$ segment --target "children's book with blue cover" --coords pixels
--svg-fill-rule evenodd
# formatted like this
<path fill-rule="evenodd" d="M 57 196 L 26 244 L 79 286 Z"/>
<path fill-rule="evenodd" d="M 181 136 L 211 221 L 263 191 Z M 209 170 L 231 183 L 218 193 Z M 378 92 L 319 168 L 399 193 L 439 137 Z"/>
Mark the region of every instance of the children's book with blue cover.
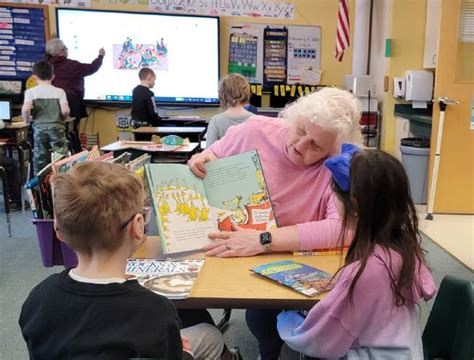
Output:
<path fill-rule="evenodd" d="M 319 269 L 291 260 L 286 260 L 265 264 L 251 269 L 251 271 L 275 281 L 281 284 L 289 287 L 307 296 L 311 297 L 330 290 L 335 285 L 331 281 L 333 275 Z"/>
<path fill-rule="evenodd" d="M 187 165 L 171 164 L 145 164 L 145 170 L 147 182 L 156 216 L 163 254 L 169 254 L 198 251 L 209 242 L 208 233 L 222 231 L 232 231 L 232 222 L 240 227 L 264 231 L 276 227 L 276 223 L 257 150 L 212 161 L 205 164 L 206 174 L 203 179 L 196 178 Z"/>

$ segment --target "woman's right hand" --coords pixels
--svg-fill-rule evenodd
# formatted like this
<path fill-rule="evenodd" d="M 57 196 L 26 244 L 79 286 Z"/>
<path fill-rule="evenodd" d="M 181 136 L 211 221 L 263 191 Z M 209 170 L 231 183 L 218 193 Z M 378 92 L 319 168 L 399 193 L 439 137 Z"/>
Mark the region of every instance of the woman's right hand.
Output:
<path fill-rule="evenodd" d="M 216 160 L 217 158 L 213 153 L 209 151 L 206 151 L 201 153 L 193 155 L 189 161 L 188 162 L 189 167 L 195 176 L 202 178 L 205 176 L 205 163 L 210 162 L 208 161 Z"/>
<path fill-rule="evenodd" d="M 105 52 L 104 48 L 101 48 L 99 51 L 99 56 L 105 57 L 103 56 L 105 56 Z"/>

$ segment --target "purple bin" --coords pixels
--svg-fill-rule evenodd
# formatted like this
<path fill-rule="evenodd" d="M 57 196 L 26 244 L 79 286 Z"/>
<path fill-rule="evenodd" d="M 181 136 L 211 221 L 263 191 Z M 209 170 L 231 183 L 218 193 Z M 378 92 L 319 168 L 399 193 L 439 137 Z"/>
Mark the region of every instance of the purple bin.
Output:
<path fill-rule="evenodd" d="M 37 236 L 39 244 L 43 265 L 46 267 L 51 267 L 57 265 L 62 265 L 67 268 L 73 268 L 77 266 L 78 261 L 77 256 L 71 248 L 65 243 L 57 239 L 54 229 L 54 219 L 32 219 L 33 223 L 36 227 Z"/>

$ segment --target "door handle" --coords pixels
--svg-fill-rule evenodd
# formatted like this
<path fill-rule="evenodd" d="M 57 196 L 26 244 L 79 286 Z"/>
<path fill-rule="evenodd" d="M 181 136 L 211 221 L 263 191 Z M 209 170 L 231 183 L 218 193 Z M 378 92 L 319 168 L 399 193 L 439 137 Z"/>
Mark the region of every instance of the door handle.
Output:
<path fill-rule="evenodd" d="M 455 105 L 461 103 L 457 100 L 453 100 L 448 98 L 449 97 L 444 96 L 440 96 L 438 99 L 438 102 L 443 103 L 447 105 Z"/>
<path fill-rule="evenodd" d="M 435 65 L 436 65 L 436 56 L 438 55 L 434 54 L 432 57 L 432 64 Z"/>

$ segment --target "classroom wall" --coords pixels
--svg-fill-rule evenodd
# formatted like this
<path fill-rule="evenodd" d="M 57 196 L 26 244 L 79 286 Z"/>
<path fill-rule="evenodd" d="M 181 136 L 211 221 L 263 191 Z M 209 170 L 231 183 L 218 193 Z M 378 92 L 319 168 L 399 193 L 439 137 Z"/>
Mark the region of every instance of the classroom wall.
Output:
<path fill-rule="evenodd" d="M 393 99 L 393 77 L 398 76 L 404 76 L 406 70 L 418 70 L 423 69 L 424 43 L 426 20 L 426 12 L 427 0 L 392 0 L 390 5 L 389 16 L 389 28 L 387 36 L 392 39 L 392 56 L 387 59 L 387 72 L 386 74 L 389 78 L 389 90 L 383 97 L 382 117 L 383 125 L 381 148 L 393 154 L 396 144 L 394 144 L 395 132 L 395 126 L 394 105 L 400 101 Z"/>
<path fill-rule="evenodd" d="M 265 19 L 241 17 L 221 17 L 220 27 L 221 75 L 226 74 L 228 64 L 229 28 L 232 24 L 245 23 L 281 24 L 294 25 L 316 25 L 321 26 L 321 67 L 322 71 L 321 84 L 342 86 L 344 75 L 351 74 L 352 66 L 352 48 L 347 49 L 342 62 L 336 61 L 334 57 L 335 49 L 336 28 L 338 8 L 338 0 L 294 0 L 295 6 L 295 16 L 294 20 L 276 19 Z M 115 127 L 115 111 L 95 110 L 87 123 L 83 120 L 82 128 L 87 132 L 98 133 L 101 146 L 114 141 L 117 135 Z M 132 11 L 147 11 L 147 6 L 139 5 L 108 5 L 103 1 L 93 2 L 92 9 L 102 9 Z M 222 110 L 217 108 L 192 110 L 193 114 L 201 116 L 210 116 Z M 50 6 L 50 21 L 51 33 L 55 32 L 55 19 L 54 8 Z M 350 0 L 349 5 L 352 25 L 354 22 L 354 0 Z M 191 111 L 164 110 L 169 114 L 189 113 Z M 263 99 L 263 106 L 268 106 L 268 99 Z"/>

